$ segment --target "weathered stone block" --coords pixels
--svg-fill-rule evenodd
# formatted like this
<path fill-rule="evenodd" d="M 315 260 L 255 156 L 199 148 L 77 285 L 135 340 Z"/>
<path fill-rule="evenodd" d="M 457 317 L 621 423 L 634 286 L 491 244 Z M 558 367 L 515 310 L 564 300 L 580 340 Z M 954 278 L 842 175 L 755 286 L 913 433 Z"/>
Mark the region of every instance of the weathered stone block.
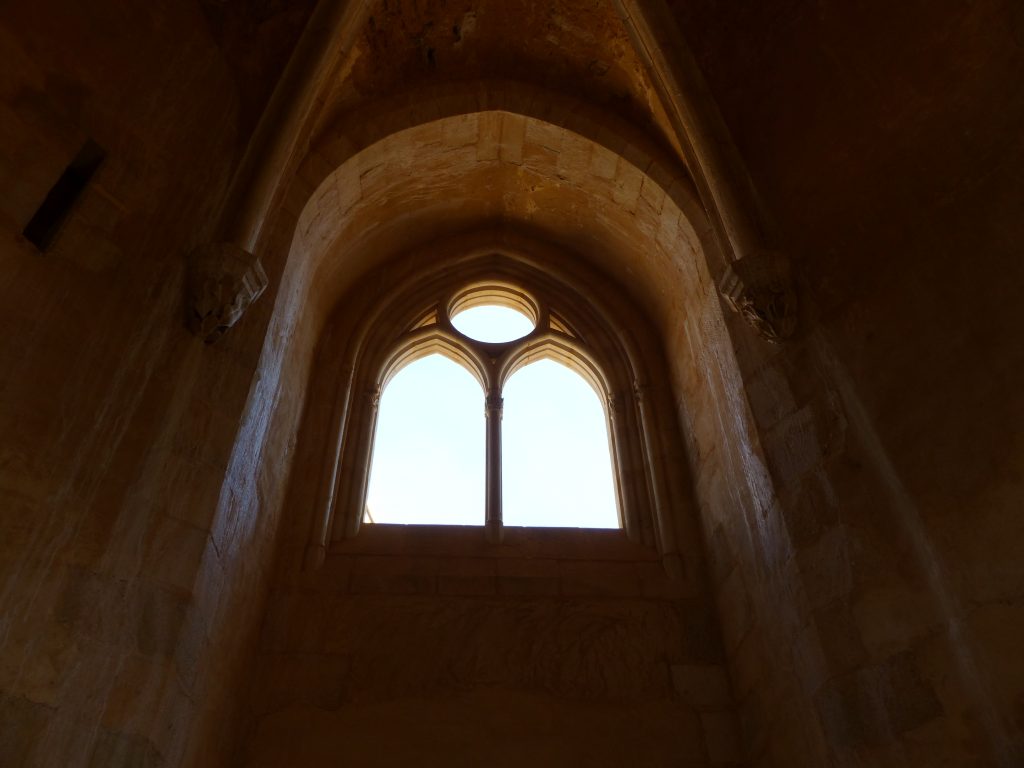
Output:
<path fill-rule="evenodd" d="M 110 730 L 119 731 L 127 730 L 140 723 L 139 701 L 158 692 L 162 695 L 169 690 L 177 689 L 179 680 L 174 662 L 164 657 L 145 656 L 136 652 L 127 654 L 118 667 L 104 703 L 103 712 L 103 725 Z"/>
<path fill-rule="evenodd" d="M 262 629 L 261 648 L 267 651 L 314 651 L 321 647 L 325 627 L 330 624 L 332 607 L 335 603 L 334 595 L 330 593 L 324 595 L 306 594 L 290 591 L 280 591 L 272 594 L 268 601 Z"/>
<path fill-rule="evenodd" d="M 911 652 L 903 652 L 878 665 L 853 672 L 829 682 L 822 689 L 817 698 L 818 709 L 828 738 L 838 746 L 876 745 L 891 741 L 904 732 L 922 725 L 942 714 L 942 707 L 931 685 L 921 678 Z"/>
<path fill-rule="evenodd" d="M 725 667 L 720 665 L 671 665 L 671 674 L 674 687 L 679 696 L 696 709 L 706 711 L 725 710 L 733 705 L 729 680 Z"/>
<path fill-rule="evenodd" d="M 729 658 L 729 666 L 730 678 L 734 688 L 734 695 L 739 699 L 745 698 L 749 692 L 759 684 L 761 678 L 765 673 L 765 664 L 763 654 L 763 641 L 755 631 L 748 634 Z"/>
<path fill-rule="evenodd" d="M 839 506 L 838 501 L 829 485 L 828 477 L 822 471 L 815 471 L 810 473 L 795 487 L 783 495 L 778 508 L 793 546 L 798 549 L 812 545 L 824 532 L 834 527 L 839 521 Z"/>
<path fill-rule="evenodd" d="M 796 560 L 801 573 L 804 590 L 811 609 L 829 604 L 850 594 L 855 584 L 854 566 L 857 550 L 857 544 L 850 529 L 844 525 L 837 525 L 821 536 L 813 545 L 803 548 L 797 553 Z"/>
<path fill-rule="evenodd" d="M 713 608 L 704 601 L 699 599 L 674 603 L 680 617 L 683 635 L 682 654 L 687 661 L 697 664 L 720 664 L 726 659 L 720 622 Z"/>
<path fill-rule="evenodd" d="M 261 714 L 289 707 L 309 706 L 329 710 L 339 708 L 349 697 L 349 677 L 351 673 L 351 660 L 350 656 L 317 652 L 308 654 L 265 654 L 259 657 L 258 663 L 261 673 L 254 695 L 254 707 L 256 712 Z"/>
<path fill-rule="evenodd" d="M 746 390 L 752 413 L 760 426 L 766 429 L 772 427 L 785 417 L 793 413 L 797 407 L 789 381 L 785 373 L 776 365 L 768 365 L 761 369 L 757 375 L 747 381 Z"/>
<path fill-rule="evenodd" d="M 570 561 L 564 560 L 559 562 L 559 570 L 561 593 L 567 596 L 637 596 L 641 593 L 638 577 L 632 563 L 601 562 L 595 561 Z"/>
<path fill-rule="evenodd" d="M 147 560 L 154 564 L 150 575 L 154 581 L 188 595 L 192 592 L 199 566 L 209 540 L 209 534 L 204 530 L 165 515 L 156 525 L 147 547 Z"/>
<path fill-rule="evenodd" d="M 811 406 L 806 406 L 778 421 L 765 437 L 766 455 L 773 477 L 781 489 L 796 488 L 806 475 L 822 462 L 823 455 L 818 435 L 814 411 Z"/>
<path fill-rule="evenodd" d="M 554 596 L 560 593 L 560 573 L 558 561 L 543 559 L 502 559 L 497 562 L 498 590 L 500 594 L 524 596 Z"/>
<path fill-rule="evenodd" d="M 466 595 L 484 595 L 495 594 L 497 590 L 496 568 L 494 562 L 488 559 L 472 559 L 458 558 L 441 560 L 439 565 L 438 580 L 438 593 L 443 594 Z"/>
<path fill-rule="evenodd" d="M 723 582 L 718 595 L 718 607 L 721 619 L 722 634 L 725 644 L 726 651 L 730 653 L 736 649 L 753 622 L 753 616 L 749 593 L 738 568 L 734 569 L 730 576 Z"/>
<path fill-rule="evenodd" d="M 166 764 L 153 743 L 144 737 L 128 733 L 121 733 L 105 729 L 101 729 L 90 757 L 88 768 L 161 768 Z"/>
<path fill-rule="evenodd" d="M 189 599 L 176 592 L 156 587 L 143 588 L 140 597 L 140 609 L 137 626 L 137 642 L 139 650 L 144 654 L 161 655 L 167 656 L 173 654 L 180 637 L 187 615 Z"/>
<path fill-rule="evenodd" d="M 126 607 L 127 596 L 127 585 L 125 581 L 82 569 L 72 568 L 67 571 L 66 580 L 54 610 L 54 617 L 57 622 L 65 625 L 74 633 L 85 638 L 107 643 L 117 642 L 122 635 L 121 618 Z"/>
<path fill-rule="evenodd" d="M 405 594 L 427 594 L 436 592 L 438 560 L 427 558 L 392 557 L 359 557 L 354 559 L 351 586 L 352 593 Z"/>
<path fill-rule="evenodd" d="M 703 712 L 700 716 L 700 720 L 708 755 L 713 765 L 736 764 L 742 760 L 740 734 L 735 715 L 731 712 Z"/>
<path fill-rule="evenodd" d="M 640 594 L 647 598 L 663 600 L 681 599 L 687 595 L 687 586 L 680 580 L 670 577 L 662 563 L 655 563 L 639 562 L 634 565 L 640 584 Z"/>
<path fill-rule="evenodd" d="M 859 666 L 867 660 L 867 655 L 860 637 L 859 629 L 847 602 L 840 601 L 818 609 L 812 613 L 812 620 L 827 668 L 832 675 L 841 674 Z"/>
<path fill-rule="evenodd" d="M 887 588 L 864 590 L 853 604 L 852 609 L 859 633 L 868 652 L 875 658 L 888 656 L 908 647 L 916 639 L 931 631 L 936 622 L 931 603 L 921 592 L 910 588 Z"/>
<path fill-rule="evenodd" d="M 766 748 L 771 732 L 771 716 L 758 692 L 754 689 L 740 703 L 737 712 L 741 733 L 741 752 L 746 756 L 760 755 Z"/>
<path fill-rule="evenodd" d="M 13 697 L 0 693 L 0 754 L 6 764 L 13 766 L 31 765 L 34 754 L 37 760 L 44 757 L 37 748 L 42 746 L 41 737 L 53 713 L 53 709 L 21 697 Z"/>

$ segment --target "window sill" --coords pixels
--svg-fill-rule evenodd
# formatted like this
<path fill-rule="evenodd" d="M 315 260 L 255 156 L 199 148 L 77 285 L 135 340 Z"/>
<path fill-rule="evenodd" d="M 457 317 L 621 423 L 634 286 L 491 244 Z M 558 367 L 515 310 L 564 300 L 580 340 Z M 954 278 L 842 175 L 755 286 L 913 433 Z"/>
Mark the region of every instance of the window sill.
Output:
<path fill-rule="evenodd" d="M 546 528 L 505 526 L 503 530 L 503 541 L 499 544 L 488 543 L 485 539 L 483 526 L 418 525 L 373 524 L 365 523 L 354 538 L 334 542 L 328 555 L 370 555 L 496 558 L 556 558 L 560 560 L 647 561 L 659 562 L 661 558 L 654 549 L 631 541 L 623 529 Z"/>
<path fill-rule="evenodd" d="M 686 583 L 671 579 L 657 551 L 629 540 L 624 530 L 508 527 L 502 544 L 487 544 L 482 526 L 466 526 L 365 524 L 356 536 L 335 544 L 319 568 L 307 572 L 303 580 L 305 588 L 358 595 L 516 599 L 634 599 L 672 601 L 690 596 Z"/>

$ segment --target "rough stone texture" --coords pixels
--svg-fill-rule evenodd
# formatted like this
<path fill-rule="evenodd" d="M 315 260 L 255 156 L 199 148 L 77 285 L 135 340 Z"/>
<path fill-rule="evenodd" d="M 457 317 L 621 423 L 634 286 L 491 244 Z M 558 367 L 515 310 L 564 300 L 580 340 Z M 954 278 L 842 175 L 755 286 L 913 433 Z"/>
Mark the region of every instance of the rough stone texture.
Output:
<path fill-rule="evenodd" d="M 247 138 L 237 123 L 238 95 L 198 8 L 178 3 L 54 3 L 6 6 L 0 15 L 0 118 L 4 139 L 0 167 L 0 432 L 0 686 L 4 710 L 1 753 L 4 765 L 61 766 L 180 765 L 199 737 L 203 710 L 231 685 L 233 645 L 247 636 L 243 615 L 233 614 L 232 591 L 252 602 L 260 592 L 257 561 L 243 575 L 212 538 L 218 500 L 263 333 L 256 317 L 222 348 L 201 350 L 183 327 L 185 254 L 211 236 L 213 218 Z M 40 254 L 18 235 L 86 136 L 104 148 L 108 155 L 47 251 Z M 235 625 L 225 644 L 218 621 Z M 215 745 L 203 749 L 218 763 Z"/>
<path fill-rule="evenodd" d="M 458 0 L 454 2 L 392 2 L 377 0 L 369 4 L 369 19 L 353 51 L 350 75 L 334 84 L 328 99 L 335 115 L 354 114 L 382 98 L 399 93 L 409 94 L 442 83 L 459 86 L 477 79 L 497 79 L 536 84 L 551 90 L 555 99 L 581 97 L 589 103 L 607 108 L 655 133 L 664 144 L 675 144 L 662 104 L 612 3 L 587 0 L 553 0 L 543 3 L 511 3 L 500 0 Z"/>
<path fill-rule="evenodd" d="M 749 359 L 751 406 L 762 428 L 789 433 L 768 451 L 786 525 L 808 579 L 805 592 L 815 605 L 843 607 L 841 622 L 864 646 L 826 649 L 821 680 L 853 665 L 869 670 L 911 648 L 915 676 L 895 679 L 893 697 L 907 696 L 909 711 L 934 713 L 916 703 L 937 694 L 946 715 L 935 727 L 902 733 L 898 722 L 886 724 L 885 746 L 836 752 L 880 764 L 1018 764 L 1024 745 L 1021 699 L 1024 669 L 1003 643 L 1022 643 L 1021 456 L 1020 430 L 1024 404 L 1009 384 L 1024 375 L 1024 359 L 1017 329 L 1017 296 L 1024 278 L 1013 243 L 1020 241 L 1024 48 L 1024 18 L 1019 2 L 767 3 L 741 9 L 703 0 L 673 0 L 672 6 L 800 277 L 807 334 L 779 355 Z M 997 631 L 987 618 L 996 612 L 1004 623 Z M 789 414 L 777 409 L 794 397 Z M 819 444 L 809 455 L 808 437 Z"/>
<path fill-rule="evenodd" d="M 438 764 L 561 765 L 569 764 L 679 766 L 717 765 L 735 760 L 726 736 L 737 729 L 725 670 L 689 650 L 687 628 L 712 610 L 706 601 L 643 597 L 638 573 L 652 565 L 666 584 L 672 583 L 652 550 L 628 542 L 622 531 L 508 530 L 505 546 L 484 546 L 481 529 L 371 525 L 332 555 L 322 569 L 282 575 L 268 605 L 253 687 L 252 724 L 244 764 L 254 766 L 317 764 L 344 738 L 346 758 L 360 765 Z M 444 580 L 453 573 L 473 575 L 464 583 Z M 689 686 L 677 683 L 678 670 L 687 670 Z M 481 583 L 489 584 L 492 592 L 481 597 Z"/>
<path fill-rule="evenodd" d="M 373 765 L 383 717 L 399 717 L 410 737 L 391 753 L 401 765 L 433 746 L 454 765 L 493 762 L 777 766 L 1019 766 L 1024 760 L 1024 583 L 1021 484 L 1024 358 L 1019 336 L 1024 149 L 1024 10 L 1014 0 L 731 3 L 671 0 L 676 46 L 689 45 L 740 155 L 797 280 L 801 330 L 783 347 L 767 346 L 723 308 L 716 290 L 726 270 L 713 207 L 670 119 L 670 99 L 634 49 L 627 16 L 660 2 L 339 2 L 358 26 L 331 71 L 311 69 L 309 111 L 268 120 L 261 135 L 291 137 L 284 149 L 257 145 L 255 188 L 267 193 L 252 249 L 269 274 L 269 290 L 222 340 L 207 348 L 184 330 L 185 256 L 198 245 L 224 239 L 217 211 L 312 4 L 53 2 L 0 10 L 0 656 L 0 752 L 6 764 L 39 766 L 222 765 L 243 754 L 252 765 L 336 762 L 341 741 Z M 321 470 L 306 461 L 304 409 L 326 329 L 340 299 L 368 272 L 401 257 L 426 263 L 443 252 L 512 244 L 551 266 L 584 259 L 645 310 L 670 372 L 661 383 L 679 417 L 657 434 L 695 501 L 671 521 L 689 548 L 682 596 L 643 559 L 609 570 L 546 548 L 536 561 L 364 550 L 330 556 L 312 584 L 301 582 L 311 504 L 297 491 Z M 433 610 L 479 637 L 507 639 L 502 654 L 389 667 L 372 663 L 377 626 L 415 626 L 442 646 L 464 651 Z M 19 234 L 71 158 L 89 137 L 108 153 L 49 250 L 39 254 Z M 463 732 L 462 720 L 496 723 L 504 711 L 517 727 Z M 738 731 L 722 695 L 723 661 L 736 699 Z M 516 635 L 518 610 L 544 643 Z M 402 638 L 391 638 L 385 661 L 401 662 Z M 579 620 L 597 640 L 581 645 L 573 633 Z M 686 449 L 668 439 L 678 423 Z"/>
<path fill-rule="evenodd" d="M 315 0 L 265 0 L 259 3 L 252 3 L 245 0 L 199 0 L 199 4 L 206 18 L 210 35 L 221 50 L 239 97 L 239 124 L 242 131 L 251 131 L 255 126 L 282 70 L 286 65 L 315 5 Z"/>

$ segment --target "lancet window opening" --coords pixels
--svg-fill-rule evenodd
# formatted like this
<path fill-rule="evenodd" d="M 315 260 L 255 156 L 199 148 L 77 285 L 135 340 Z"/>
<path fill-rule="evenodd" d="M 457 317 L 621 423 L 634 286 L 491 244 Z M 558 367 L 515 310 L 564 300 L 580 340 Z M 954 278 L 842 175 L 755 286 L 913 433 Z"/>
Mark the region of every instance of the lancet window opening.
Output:
<path fill-rule="evenodd" d="M 518 370 L 538 360 L 551 359 L 567 366 L 591 385 L 604 405 L 619 522 L 630 538 L 655 546 L 665 555 L 675 551 L 671 508 L 680 494 L 665 466 L 661 431 L 653 427 L 666 403 L 648 395 L 651 370 L 648 347 L 642 353 L 625 328 L 643 327 L 637 317 L 616 318 L 599 294 L 582 293 L 577 286 L 523 263 L 490 255 L 425 274 L 408 273 L 390 289 L 378 282 L 378 294 L 360 296 L 362 310 L 350 306 L 343 335 L 346 344 L 336 377 L 335 418 L 325 444 L 327 449 L 320 496 L 321 521 L 311 543 L 315 557 L 357 534 L 363 519 L 372 457 L 376 418 L 381 393 L 393 376 L 409 363 L 437 352 L 465 367 L 483 387 L 486 425 L 484 527 L 489 542 L 501 541 L 503 522 L 501 479 L 501 426 L 504 384 Z M 452 317 L 465 309 L 486 305 L 505 306 L 519 311 L 532 321 L 535 329 L 521 338 L 500 343 L 475 341 L 453 327 Z"/>
<path fill-rule="evenodd" d="M 502 477 L 502 424 L 504 409 L 504 385 L 514 372 L 537 360 L 550 358 L 567 365 L 594 388 L 602 402 L 608 402 L 609 387 L 598 367 L 587 353 L 586 345 L 573 335 L 564 321 L 551 322 L 552 313 L 547 303 L 508 283 L 489 282 L 465 286 L 420 315 L 396 345 L 382 372 L 378 391 L 382 392 L 394 376 L 412 362 L 429 354 L 439 353 L 464 366 L 473 373 L 483 388 L 486 432 L 485 447 L 485 479 L 484 524 L 489 540 L 499 540 L 504 523 Z M 507 307 L 525 316 L 534 328 L 528 333 L 510 341 L 481 341 L 458 329 L 452 320 L 466 310 L 487 306 Z M 379 407 L 378 395 L 372 404 L 374 428 Z M 622 523 L 620 498 L 616 498 L 620 528 Z"/>

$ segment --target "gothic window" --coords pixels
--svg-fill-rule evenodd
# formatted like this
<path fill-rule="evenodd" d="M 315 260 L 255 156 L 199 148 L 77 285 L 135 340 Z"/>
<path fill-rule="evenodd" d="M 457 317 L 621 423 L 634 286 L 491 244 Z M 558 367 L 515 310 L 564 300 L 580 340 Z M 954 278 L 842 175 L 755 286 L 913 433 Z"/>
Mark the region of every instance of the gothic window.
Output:
<path fill-rule="evenodd" d="M 395 374 L 384 389 L 379 404 L 364 522 L 476 525 L 484 524 L 485 476 L 484 392 L 464 368 L 436 353 L 411 363 Z M 539 360 L 517 371 L 504 386 L 491 382 L 502 402 L 500 451 L 490 451 L 488 473 L 498 481 L 504 524 L 543 527 L 620 527 L 611 472 L 605 409 L 593 389 L 581 376 L 554 360 Z M 510 344 L 534 332 L 537 323 L 518 309 L 490 304 L 469 307 L 451 315 L 452 328 L 472 342 L 494 345 Z M 487 346 L 482 352 L 501 350 L 498 346 Z"/>
<path fill-rule="evenodd" d="M 565 278 L 558 271 L 542 271 L 523 259 L 484 254 L 372 276 L 338 315 L 325 339 L 324 360 L 333 355 L 334 417 L 323 437 L 324 459 L 317 504 L 320 511 L 310 554 L 317 559 L 356 535 L 364 522 L 414 522 L 483 525 L 487 541 L 499 542 L 505 525 L 622 528 L 630 538 L 656 546 L 665 554 L 675 550 L 671 507 L 683 501 L 677 478 L 665 470 L 665 456 L 678 449 L 656 425 L 672 412 L 658 350 L 650 346 L 646 322 L 614 285 L 582 271 Z M 475 425 L 475 468 L 453 473 L 444 442 L 451 425 L 463 419 Z M 433 368 L 451 378 L 451 384 L 412 386 L 418 401 L 405 416 L 390 403 L 417 371 Z M 408 514 L 427 496 L 434 496 L 447 511 L 414 520 Z M 538 422 L 547 430 L 579 410 L 578 419 L 564 425 L 562 438 L 539 438 Z M 501 315 L 520 324 L 494 337 Z M 394 424 L 417 427 L 420 435 L 397 436 Z M 528 390 L 540 387 L 545 397 L 529 403 Z M 402 461 L 384 459 L 395 445 Z M 575 465 L 585 454 L 593 454 L 584 468 Z M 582 434 L 579 419 L 590 424 L 591 433 Z"/>

